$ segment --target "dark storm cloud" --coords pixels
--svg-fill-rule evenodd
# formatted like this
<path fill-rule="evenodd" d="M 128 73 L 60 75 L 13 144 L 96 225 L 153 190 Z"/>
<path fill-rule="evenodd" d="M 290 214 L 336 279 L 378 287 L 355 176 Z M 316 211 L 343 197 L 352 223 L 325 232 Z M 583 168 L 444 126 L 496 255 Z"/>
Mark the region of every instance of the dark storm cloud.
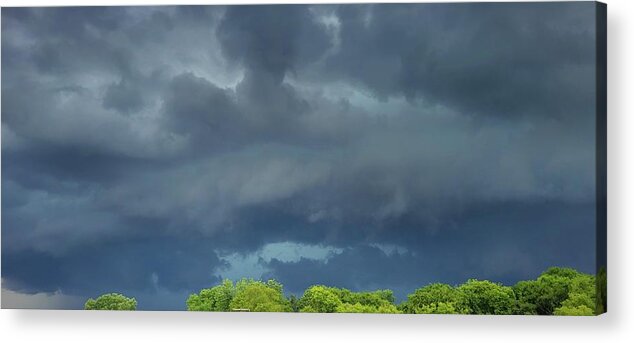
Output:
<path fill-rule="evenodd" d="M 245 69 L 243 78 L 236 88 L 237 95 L 242 104 L 249 125 L 255 126 L 257 131 L 265 131 L 271 133 L 267 135 L 270 140 L 274 135 L 293 136 L 292 131 L 297 130 L 296 119 L 309 110 L 308 102 L 302 98 L 293 87 L 283 81 L 287 72 L 293 72 L 320 58 L 330 46 L 331 42 L 324 26 L 317 22 L 308 6 L 283 5 L 281 6 L 230 6 L 221 21 L 216 32 L 224 54 L 228 60 L 241 64 Z"/>
<path fill-rule="evenodd" d="M 107 109 L 115 109 L 123 113 L 128 113 L 140 109 L 143 105 L 143 101 L 141 91 L 137 88 L 132 87 L 127 80 L 121 80 L 120 82 L 114 83 L 107 88 L 103 101 L 103 106 Z"/>
<path fill-rule="evenodd" d="M 207 150 L 223 144 L 229 144 L 240 140 L 242 133 L 235 128 L 240 127 L 241 115 L 238 109 L 231 91 L 220 88 L 203 78 L 197 77 L 192 74 L 183 74 L 175 77 L 170 82 L 164 102 L 164 108 L 167 128 L 176 134 L 185 135 L 190 139 L 192 144 L 201 145 L 200 148 Z"/>
<path fill-rule="evenodd" d="M 564 264 L 589 271 L 594 223 L 593 4 L 562 3 L 556 4 L 486 4 L 77 8 L 2 9 L 2 221 L 3 287 L 23 293 L 54 292 L 80 296 L 121 289 L 152 302 L 144 308 L 160 308 L 161 301 L 173 309 L 185 293 L 217 281 L 221 269 L 231 268 L 227 255 L 249 256 L 280 242 L 324 247 L 339 252 L 329 258 L 253 261 L 295 292 L 313 281 L 356 288 L 393 287 L 403 293 L 429 281 L 461 282 L 468 277 L 486 277 L 506 282 L 533 276 L 546 266 Z M 388 252 L 377 244 L 398 247 L 406 252 Z"/>
<path fill-rule="evenodd" d="M 430 236 L 421 235 L 404 220 L 384 232 L 384 236 L 374 237 L 374 243 L 353 245 L 324 260 L 305 258 L 295 261 L 282 261 L 274 259 L 264 264 L 269 270 L 265 275 L 283 283 L 289 292 L 299 294 L 312 284 L 322 284 L 359 290 L 388 288 L 394 290 L 397 297 L 402 300 L 417 287 L 435 282 L 459 284 L 473 277 L 494 280 L 510 285 L 521 279 L 534 278 L 543 270 L 554 264 L 564 264 L 592 274 L 594 266 L 590 260 L 584 261 L 583 256 L 593 249 L 593 228 L 584 224 L 594 220 L 593 205 L 572 205 L 560 203 L 528 205 L 498 205 L 496 210 L 486 205 L 455 218 L 458 226 Z M 565 256 L 561 255 L 561 243 L 563 239 L 567 240 L 567 248 L 571 251 Z M 383 245 L 375 243 L 393 241 L 396 245 Z M 544 236 L 545 232 L 556 231 L 556 235 Z M 358 239 L 354 242 L 363 242 L 363 238 Z"/>
<path fill-rule="evenodd" d="M 340 23 L 339 35 L 341 40 L 340 52 L 327 61 L 327 71 L 346 76 L 362 84 L 380 98 L 398 95 L 454 106 L 466 112 L 485 115 L 514 116 L 521 115 L 574 116 L 593 107 L 594 46 L 586 43 L 594 40 L 594 28 L 583 24 L 594 19 L 594 3 L 546 3 L 538 5 L 521 3 L 444 5 L 440 4 L 424 4 L 420 6 L 394 5 L 340 6 L 337 12 Z"/>
<path fill-rule="evenodd" d="M 218 29 L 217 34 L 222 44 L 223 50 L 228 59 L 243 63 L 249 70 L 255 73 L 265 73 L 272 78 L 271 82 L 276 83 L 282 82 L 285 72 L 294 68 L 299 68 L 303 65 L 319 58 L 331 44 L 324 27 L 315 21 L 308 6 L 286 5 L 279 6 L 229 6 Z"/>
<path fill-rule="evenodd" d="M 130 56 L 126 50 L 116 44 L 109 43 L 107 38 L 108 34 L 118 29 L 123 22 L 120 18 L 126 14 L 124 8 L 108 7 L 74 7 L 76 8 L 24 9 L 7 9 L 5 17 L 9 22 L 18 21 L 35 34 L 43 38 L 39 40 L 37 45 L 33 47 L 29 57 L 39 72 L 46 74 L 53 74 L 66 73 L 81 70 L 91 70 L 96 64 L 113 69 L 127 69 Z"/>
<path fill-rule="evenodd" d="M 350 248 L 325 261 L 303 258 L 296 262 L 284 263 L 274 258 L 268 265 L 273 271 L 266 276 L 282 281 L 289 292 L 302 294 L 300 293 L 311 285 L 320 284 L 326 284 L 330 286 L 343 287 L 355 290 L 366 290 L 384 287 L 399 288 L 406 284 L 410 284 L 411 278 L 420 278 L 425 276 L 422 270 L 415 274 L 411 274 L 416 264 L 415 257 L 409 251 L 402 254 L 396 253 L 386 253 L 379 248 L 370 246 L 361 246 Z"/>
<path fill-rule="evenodd" d="M 221 267 L 223 263 L 210 248 L 210 242 L 191 238 L 180 239 L 175 242 L 171 237 L 162 237 L 158 234 L 153 237 L 128 237 L 126 241 L 102 241 L 84 245 L 66 254 L 58 255 L 30 250 L 26 250 L 16 253 L 3 253 L 2 264 L 4 286 L 24 293 L 47 292 L 59 291 L 65 294 L 88 295 L 114 291 L 150 292 L 162 289 L 170 291 L 193 291 L 219 281 L 213 274 L 215 269 Z"/>

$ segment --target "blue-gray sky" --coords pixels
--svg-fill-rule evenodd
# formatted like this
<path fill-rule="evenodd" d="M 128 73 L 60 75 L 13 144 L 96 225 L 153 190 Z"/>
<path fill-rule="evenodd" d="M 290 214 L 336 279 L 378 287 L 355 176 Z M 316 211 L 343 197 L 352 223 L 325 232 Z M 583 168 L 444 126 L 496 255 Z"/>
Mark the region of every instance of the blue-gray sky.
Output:
<path fill-rule="evenodd" d="M 430 282 L 460 283 L 471 277 L 509 283 L 535 277 L 548 266 L 561 265 L 593 273 L 595 254 L 595 4 L 590 2 L 373 5 L 38 8 L 2 8 L 2 306 L 9 307 L 79 308 L 87 298 L 114 291 L 137 297 L 140 309 L 184 309 L 187 295 L 227 277 L 277 278 L 288 292 L 297 294 L 316 283 L 361 290 L 391 288 L 401 300 L 409 292 Z"/>

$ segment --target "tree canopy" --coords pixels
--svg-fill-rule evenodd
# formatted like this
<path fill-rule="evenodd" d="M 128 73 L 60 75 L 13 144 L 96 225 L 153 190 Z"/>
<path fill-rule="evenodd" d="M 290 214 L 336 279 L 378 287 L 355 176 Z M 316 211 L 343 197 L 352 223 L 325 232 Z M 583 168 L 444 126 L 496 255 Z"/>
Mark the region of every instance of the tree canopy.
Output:
<path fill-rule="evenodd" d="M 233 282 L 229 280 L 224 280 L 220 285 L 202 290 L 197 294 L 190 295 L 186 302 L 187 308 L 190 311 L 229 311 L 231 302 L 235 293 L 235 288 Z"/>
<path fill-rule="evenodd" d="M 392 291 L 387 289 L 368 291 L 357 291 L 323 285 L 313 285 L 306 289 L 300 297 L 293 294 L 286 298 L 282 284 L 275 280 L 263 280 L 243 279 L 236 282 L 224 280 L 219 284 L 190 295 L 186 301 L 188 311 L 230 311 L 285 312 L 352 313 L 461 314 L 522 315 L 593 315 L 605 312 L 607 301 L 607 278 L 605 270 L 601 270 L 597 277 L 568 268 L 553 267 L 546 270 L 534 280 L 519 281 L 511 287 L 485 280 L 471 279 L 460 285 L 451 285 L 440 283 L 432 283 L 417 289 L 407 296 L 406 300 L 398 304 Z M 85 309 L 122 310 L 136 310 L 136 300 L 117 293 L 111 293 L 86 301 Z"/>
<path fill-rule="evenodd" d="M 460 307 L 465 309 L 470 314 L 489 314 L 504 315 L 513 314 L 515 310 L 515 296 L 511 287 L 505 286 L 485 280 L 478 280 L 472 279 L 457 288 L 461 295 L 461 302 Z"/>
<path fill-rule="evenodd" d="M 305 291 L 299 302 L 300 304 L 300 312 L 308 312 L 331 313 L 336 312 L 337 308 L 342 305 L 342 302 L 335 290 L 332 288 L 320 285 L 316 285 L 309 288 Z"/>
<path fill-rule="evenodd" d="M 584 313 L 595 314 L 596 282 L 594 275 L 584 274 L 570 268 L 551 267 L 543 273 L 535 280 L 518 282 L 513 288 L 517 299 L 517 314 L 562 315 Z"/>
<path fill-rule="evenodd" d="M 136 310 L 137 303 L 136 299 L 127 297 L 121 294 L 117 293 L 111 293 L 107 294 L 103 294 L 96 299 L 91 298 L 87 300 L 84 306 L 84 310 L 115 310 L 132 311 Z"/>
<path fill-rule="evenodd" d="M 463 314 L 468 313 L 464 305 L 463 297 L 462 293 L 455 288 L 446 284 L 434 283 L 416 290 L 408 296 L 408 300 L 402 305 L 404 313 L 421 314 Z"/>
<path fill-rule="evenodd" d="M 344 288 L 329 287 L 321 285 L 311 287 L 305 291 L 303 296 L 299 299 L 299 309 L 301 312 L 340 313 L 401 313 L 394 303 L 395 299 L 392 290 L 379 290 L 371 292 L 353 292 Z"/>
<path fill-rule="evenodd" d="M 234 296 L 229 305 L 231 310 L 248 310 L 252 312 L 289 312 L 291 307 L 288 301 L 283 294 L 282 285 L 274 280 L 270 280 L 266 282 L 259 281 L 255 281 L 251 279 L 243 279 L 236 284 L 236 291 Z"/>
<path fill-rule="evenodd" d="M 269 280 L 266 282 L 258 281 L 251 279 L 242 279 L 234 284 L 231 280 L 225 280 L 219 285 L 202 290 L 197 294 L 190 295 L 186 302 L 187 310 L 192 311 L 232 311 L 237 310 L 259 312 L 286 312 L 291 310 L 290 303 L 283 295 L 283 286 L 278 282 L 274 280 Z"/>

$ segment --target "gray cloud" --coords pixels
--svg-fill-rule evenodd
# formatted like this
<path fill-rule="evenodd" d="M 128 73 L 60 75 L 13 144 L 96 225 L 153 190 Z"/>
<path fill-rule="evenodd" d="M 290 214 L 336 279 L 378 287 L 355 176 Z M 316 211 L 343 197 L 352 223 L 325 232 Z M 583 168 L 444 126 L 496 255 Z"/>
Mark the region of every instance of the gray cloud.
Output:
<path fill-rule="evenodd" d="M 446 6 L 435 4 L 424 4 L 415 7 L 404 5 L 341 6 L 337 9 L 341 50 L 327 60 L 324 71 L 346 76 L 352 81 L 364 86 L 380 98 L 400 95 L 433 103 L 442 103 L 466 112 L 505 117 L 521 115 L 572 116 L 593 107 L 594 45 L 585 43 L 594 39 L 594 28 L 581 24 L 593 21 L 595 4 L 563 3 L 544 4 L 540 6 L 507 3 L 503 4 L 466 4 L 458 6 Z"/>
<path fill-rule="evenodd" d="M 554 264 L 568 265 L 581 270 L 592 270 L 582 256 L 588 255 L 593 258 L 593 228 L 583 224 L 594 220 L 593 207 L 586 205 L 566 205 L 554 203 L 528 205 L 497 205 L 493 208 L 484 204 L 453 218 L 455 224 L 433 234 L 421 234 L 417 226 L 419 221 L 400 218 L 372 235 L 365 233 L 349 239 L 352 244 L 324 259 L 305 257 L 295 260 L 269 259 L 260 262 L 266 271 L 265 276 L 279 279 L 290 293 L 301 294 L 309 285 L 324 284 L 358 290 L 393 288 L 398 299 L 403 300 L 415 288 L 434 282 L 458 284 L 474 277 L 512 284 L 518 280 L 537 277 L 542 271 Z M 565 254 L 561 254 L 563 238 L 569 251 Z M 382 242 L 395 242 L 390 246 Z M 321 242 L 329 241 L 326 236 Z"/>
<path fill-rule="evenodd" d="M 125 80 L 121 80 L 120 82 L 114 83 L 108 87 L 104 96 L 103 103 L 104 108 L 109 109 L 115 109 L 123 113 L 128 113 L 140 109 L 143 105 L 143 99 L 140 90 L 133 87 Z"/>
<path fill-rule="evenodd" d="M 264 73 L 271 78 L 270 82 L 280 84 L 283 80 L 285 72 L 294 69 L 319 58 L 330 47 L 330 40 L 324 26 L 315 19 L 308 6 L 288 5 L 279 6 L 230 6 L 227 11 L 216 33 L 222 43 L 223 51 L 228 59 L 237 61 L 243 64 L 251 71 L 259 74 Z"/>

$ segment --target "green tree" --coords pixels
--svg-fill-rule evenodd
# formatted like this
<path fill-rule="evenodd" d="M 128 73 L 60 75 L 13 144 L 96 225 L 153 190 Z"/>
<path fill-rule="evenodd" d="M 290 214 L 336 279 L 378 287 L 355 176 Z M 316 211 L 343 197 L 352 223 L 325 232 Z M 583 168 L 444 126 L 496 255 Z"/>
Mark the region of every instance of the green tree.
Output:
<path fill-rule="evenodd" d="M 352 304 L 350 303 L 343 303 L 338 306 L 335 312 L 342 313 L 379 313 L 392 314 L 403 313 L 398 310 L 396 306 L 392 304 L 382 304 L 378 306 L 366 305 L 359 303 Z"/>
<path fill-rule="evenodd" d="M 300 312 L 335 313 L 338 307 L 342 305 L 342 302 L 335 289 L 321 285 L 315 285 L 317 286 L 312 286 L 306 290 L 300 300 Z"/>
<path fill-rule="evenodd" d="M 354 292 L 344 288 L 329 287 L 321 285 L 313 286 L 306 290 L 299 302 L 301 312 L 311 312 L 330 313 L 334 312 L 355 313 L 402 313 L 394 304 L 394 296 L 392 290 L 382 290 L 363 292 Z"/>
<path fill-rule="evenodd" d="M 571 268 L 552 267 L 547 270 L 538 277 L 537 280 L 523 281 L 518 282 L 513 288 L 518 301 L 517 314 L 529 314 L 548 315 L 568 313 L 580 313 L 578 309 L 572 310 L 578 306 L 583 306 L 594 309 L 596 281 L 592 275 L 581 273 Z M 567 308 L 556 311 L 562 307 Z"/>
<path fill-rule="evenodd" d="M 249 279 L 241 279 L 236 285 L 236 291 L 234 296 L 229 305 L 230 309 L 247 309 L 253 312 L 289 312 L 291 309 L 289 303 L 284 296 L 282 286 L 279 282 L 272 280 L 267 281 L 266 283 Z"/>
<path fill-rule="evenodd" d="M 353 292 L 347 289 L 341 288 L 330 288 L 338 294 L 338 296 L 343 303 L 354 304 L 359 303 L 362 305 L 371 306 L 377 308 L 381 306 L 394 304 L 395 298 L 391 290 L 379 290 L 368 292 Z"/>
<path fill-rule="evenodd" d="M 541 295 L 542 291 L 540 288 L 542 285 L 535 280 L 530 280 L 526 281 L 520 281 L 512 287 L 517 300 L 516 314 L 529 315 L 534 315 L 539 314 L 537 309 L 537 305 L 538 299 Z M 550 305 L 549 308 L 553 308 Z"/>
<path fill-rule="evenodd" d="M 590 275 L 580 273 L 579 275 L 570 280 L 569 291 L 568 296 L 554 312 L 555 315 L 591 315 L 595 314 L 596 300 L 596 285 L 595 278 Z"/>
<path fill-rule="evenodd" d="M 190 295 L 186 302 L 188 312 L 189 311 L 229 311 L 229 305 L 234 296 L 235 290 L 232 280 L 224 280 L 220 285 L 210 288 L 201 290 L 198 294 L 194 294 Z"/>
<path fill-rule="evenodd" d="M 554 312 L 555 315 L 568 316 L 591 316 L 595 314 L 592 308 L 582 305 L 580 306 L 572 307 L 563 306 L 559 308 L 557 308 Z"/>
<path fill-rule="evenodd" d="M 596 293 L 596 284 L 595 277 L 591 275 L 587 274 L 580 273 L 575 277 L 570 279 L 568 289 L 570 294 L 580 293 L 588 295 L 594 301 Z"/>
<path fill-rule="evenodd" d="M 413 293 L 408 295 L 408 299 L 403 305 L 403 311 L 407 313 L 423 314 L 424 313 L 434 313 L 439 314 L 443 313 L 450 314 L 467 312 L 459 306 L 464 303 L 461 298 L 462 294 L 454 288 L 448 285 L 439 283 L 434 283 L 418 289 Z"/>
<path fill-rule="evenodd" d="M 291 295 L 288 300 L 289 300 L 289 305 L 292 313 L 293 312 L 299 312 L 300 310 L 300 305 L 299 300 L 295 295 Z"/>
<path fill-rule="evenodd" d="M 553 276 L 560 277 L 568 279 L 572 279 L 580 275 L 582 273 L 580 273 L 576 270 L 572 268 L 564 267 L 550 267 L 540 275 L 543 276 Z"/>
<path fill-rule="evenodd" d="M 552 315 L 555 309 L 559 307 L 564 300 L 568 297 L 568 293 L 571 280 L 567 277 L 549 274 L 542 274 L 537 280 L 521 281 L 516 284 L 513 289 L 518 300 L 517 314 L 524 314 Z"/>
<path fill-rule="evenodd" d="M 594 276 L 582 273 L 570 268 L 552 267 L 547 270 L 538 277 L 537 280 L 523 281 L 518 282 L 513 288 L 518 301 L 517 314 L 562 315 L 574 315 L 571 313 L 587 313 L 586 309 L 580 307 L 594 308 L 596 301 L 596 282 Z"/>
<path fill-rule="evenodd" d="M 593 308 L 595 304 L 594 300 L 588 294 L 582 293 L 571 293 L 566 300 L 561 303 L 562 307 L 568 307 L 570 308 L 584 306 L 589 308 Z"/>
<path fill-rule="evenodd" d="M 391 290 L 382 290 L 358 292 L 353 292 L 344 288 L 333 288 L 332 289 L 338 296 L 343 303 L 352 305 L 359 304 L 364 306 L 371 307 L 376 311 L 381 307 L 388 308 L 391 310 L 396 308 L 394 305 L 395 298 Z"/>
<path fill-rule="evenodd" d="M 96 299 L 91 298 L 87 300 L 84 306 L 85 310 L 113 310 L 132 311 L 136 310 L 137 302 L 135 298 L 130 298 L 118 293 L 110 293 L 108 294 L 104 294 L 100 296 Z"/>
<path fill-rule="evenodd" d="M 308 288 L 299 299 L 292 295 L 288 300 L 284 297 L 282 284 L 274 280 L 258 281 L 251 279 L 243 279 L 235 283 L 225 279 L 222 284 L 202 290 L 197 294 L 191 294 L 187 300 L 187 309 L 193 311 L 229 311 L 235 309 L 244 309 L 261 312 L 280 312 L 285 311 L 330 313 L 335 312 L 358 313 L 423 313 L 446 314 L 521 314 L 558 315 L 590 315 L 602 312 L 605 307 L 607 286 L 606 274 L 604 269 L 596 276 L 582 273 L 570 268 L 553 267 L 545 271 L 535 280 L 520 281 L 511 288 L 497 283 L 472 279 L 457 287 L 439 283 L 431 284 L 415 290 L 406 301 L 396 306 L 394 294 L 391 290 L 382 290 L 355 292 L 348 289 L 315 285 Z M 126 305 L 112 305 L 122 298 L 133 302 L 132 310 L 136 307 L 136 301 L 116 294 L 107 294 L 95 300 L 90 299 L 86 303 L 86 309 L 131 309 Z"/>
<path fill-rule="evenodd" d="M 417 309 L 417 314 L 467 314 L 468 312 L 464 309 L 460 310 L 456 308 L 457 304 L 453 303 L 436 302 L 429 305 L 425 305 Z"/>
<path fill-rule="evenodd" d="M 499 315 L 514 314 L 516 305 L 515 296 L 512 288 L 488 281 L 472 279 L 458 287 L 458 291 L 462 293 L 460 300 L 460 308 L 464 308 L 469 314 L 494 314 Z"/>

